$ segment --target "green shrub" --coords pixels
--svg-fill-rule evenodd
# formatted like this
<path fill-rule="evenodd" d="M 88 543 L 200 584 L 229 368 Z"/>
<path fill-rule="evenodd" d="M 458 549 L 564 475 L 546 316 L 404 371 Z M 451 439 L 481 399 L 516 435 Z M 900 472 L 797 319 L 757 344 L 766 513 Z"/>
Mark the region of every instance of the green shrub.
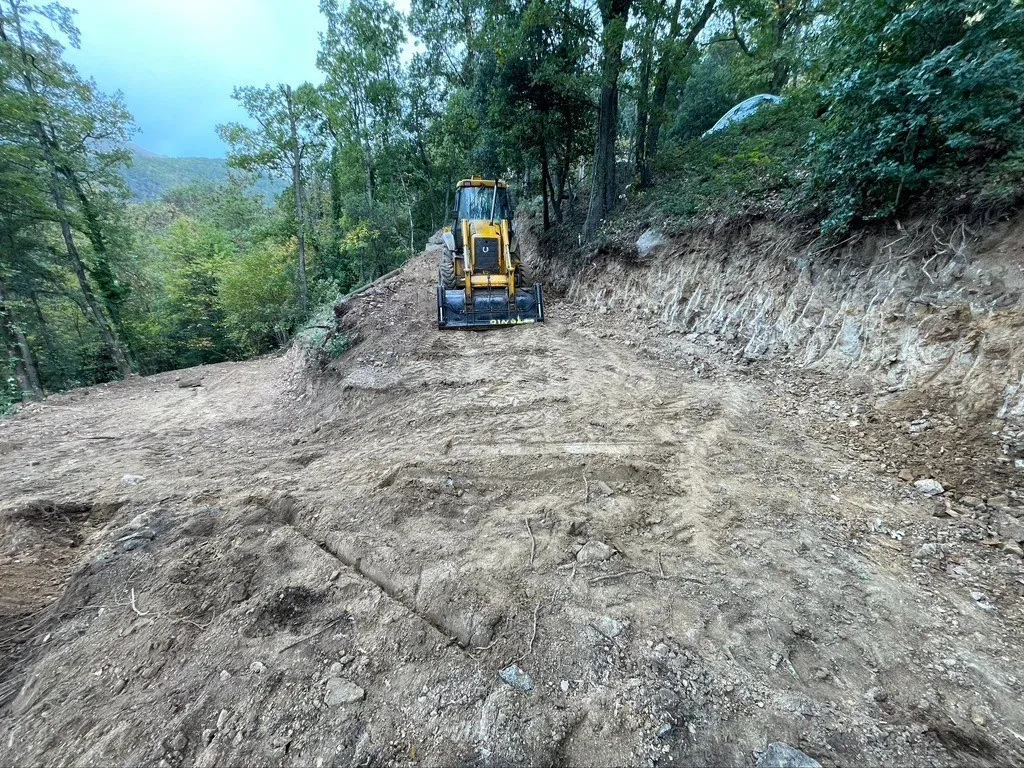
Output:
<path fill-rule="evenodd" d="M 14 374 L 14 360 L 8 362 L 5 370 L 0 371 L 3 378 L 0 382 L 0 416 L 4 416 L 12 412 L 17 404 L 22 400 L 22 394 L 19 384 Z"/>
<path fill-rule="evenodd" d="M 326 344 L 326 351 L 331 360 L 336 360 L 346 351 L 351 347 L 351 340 L 346 334 L 338 333 L 330 338 Z"/>
<path fill-rule="evenodd" d="M 913 200 L 944 189 L 963 192 L 964 172 L 982 169 L 1024 148 L 1024 6 L 1016 0 L 938 0 L 933 2 L 879 1 L 843 4 L 838 11 L 832 43 L 824 60 L 831 64 L 823 74 L 824 126 L 814 137 L 814 196 L 824 207 L 824 232 L 839 233 L 856 221 L 891 217 Z M 999 166 L 1003 175 L 1020 173 L 1019 162 Z"/>
<path fill-rule="evenodd" d="M 218 300 L 224 316 L 224 325 L 229 335 L 246 354 L 256 354 L 264 352 L 284 343 L 299 314 L 293 283 L 289 276 L 289 267 L 297 261 L 297 243 L 294 239 L 284 244 L 265 241 L 255 246 L 246 254 L 223 268 L 218 293 Z"/>

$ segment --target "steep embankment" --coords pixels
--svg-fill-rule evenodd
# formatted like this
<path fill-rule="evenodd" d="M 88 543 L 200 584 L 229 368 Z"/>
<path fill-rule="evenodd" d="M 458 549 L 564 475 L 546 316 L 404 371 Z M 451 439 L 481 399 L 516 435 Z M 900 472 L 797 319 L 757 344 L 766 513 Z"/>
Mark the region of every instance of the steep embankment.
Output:
<path fill-rule="evenodd" d="M 858 456 L 832 430 L 856 429 L 865 441 L 889 428 L 861 410 L 864 397 L 822 373 L 745 360 L 621 309 L 628 296 L 650 308 L 657 272 L 605 264 L 549 306 L 549 324 L 481 334 L 438 332 L 432 324 L 436 252 L 429 251 L 400 273 L 348 303 L 341 322 L 357 344 L 321 371 L 301 367 L 296 356 L 212 367 L 75 392 L 29 408 L 2 426 L 3 670 L 0 680 L 0 764 L 223 764 L 750 764 L 769 741 L 789 741 L 828 765 L 1017 763 L 1024 760 L 1024 715 L 1019 706 L 1024 640 L 1021 559 L 984 544 L 998 509 L 949 517 L 942 499 L 927 499 Z"/>
<path fill-rule="evenodd" d="M 837 246 L 825 247 L 796 231 L 764 223 L 732 230 L 696 233 L 673 239 L 649 229 L 624 258 L 553 262 L 546 272 L 576 301 L 596 311 L 632 315 L 663 333 L 678 333 L 749 362 L 757 360 L 795 372 L 818 371 L 830 374 L 859 404 L 861 422 L 875 422 L 865 435 L 862 423 L 834 425 L 835 435 L 889 470 L 938 477 L 964 494 L 999 496 L 1024 480 L 1024 214 L 1011 220 L 986 227 L 980 236 L 961 224 L 942 227 L 922 220 L 888 233 L 858 234 Z"/>

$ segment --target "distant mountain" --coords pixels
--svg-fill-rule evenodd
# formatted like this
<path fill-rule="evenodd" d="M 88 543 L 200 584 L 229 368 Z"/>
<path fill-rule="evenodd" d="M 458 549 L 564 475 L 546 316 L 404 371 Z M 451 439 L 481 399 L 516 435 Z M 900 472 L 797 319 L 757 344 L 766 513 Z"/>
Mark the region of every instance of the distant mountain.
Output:
<path fill-rule="evenodd" d="M 196 182 L 228 183 L 229 179 L 227 161 L 221 158 L 176 158 L 157 155 L 134 144 L 128 144 L 133 156 L 133 165 L 122 172 L 134 202 L 145 202 L 159 199 L 169 190 Z M 252 191 L 261 196 L 269 203 L 286 187 L 285 183 L 279 180 L 270 180 L 261 177 L 252 186 Z"/>
<path fill-rule="evenodd" d="M 159 155 L 148 150 L 132 142 L 128 142 L 126 146 L 129 151 L 136 157 L 153 158 L 161 157 Z"/>

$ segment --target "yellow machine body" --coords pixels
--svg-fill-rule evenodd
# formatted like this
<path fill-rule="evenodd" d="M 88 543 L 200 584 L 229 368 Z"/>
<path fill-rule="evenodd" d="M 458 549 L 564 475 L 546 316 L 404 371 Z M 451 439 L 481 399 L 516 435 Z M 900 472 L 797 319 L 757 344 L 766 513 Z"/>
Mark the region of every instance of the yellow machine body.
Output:
<path fill-rule="evenodd" d="M 540 284 L 529 285 L 519 256 L 510 222 L 512 214 L 506 182 L 472 177 L 456 184 L 455 220 L 452 226 L 444 228 L 442 235 L 445 247 L 439 271 L 438 292 L 438 325 L 443 328 L 485 328 L 494 326 L 543 322 L 543 301 Z"/>

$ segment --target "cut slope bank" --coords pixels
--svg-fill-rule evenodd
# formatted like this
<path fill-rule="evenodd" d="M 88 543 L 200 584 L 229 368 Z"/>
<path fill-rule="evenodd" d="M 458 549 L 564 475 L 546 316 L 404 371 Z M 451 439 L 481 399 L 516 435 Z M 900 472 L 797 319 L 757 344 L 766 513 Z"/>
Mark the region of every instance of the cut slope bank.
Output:
<path fill-rule="evenodd" d="M 632 316 L 661 334 L 679 334 L 748 362 L 758 360 L 796 372 L 827 372 L 856 399 L 861 418 L 834 426 L 848 441 L 893 472 L 906 468 L 915 476 L 934 476 L 965 494 L 1000 496 L 1024 480 L 1024 214 L 987 228 L 979 236 L 960 224 L 943 227 L 922 220 L 886 233 L 860 233 L 837 246 L 825 247 L 796 231 L 768 223 L 670 238 L 650 229 L 636 243 L 615 248 L 615 256 L 587 260 L 551 258 L 546 263 L 546 278 L 591 311 Z M 864 435 L 864 421 L 880 423 Z"/>
<path fill-rule="evenodd" d="M 827 765 L 986 765 L 1024 761 L 1024 713 L 1019 708 L 1024 641 L 1021 559 L 986 545 L 993 509 L 948 518 L 943 500 L 924 498 L 829 435 L 829 427 L 862 419 L 856 397 L 824 374 L 744 361 L 626 312 L 594 313 L 595 296 L 623 296 L 619 282 L 606 276 L 549 304 L 547 325 L 480 334 L 440 332 L 433 327 L 436 245 L 402 272 L 350 301 L 341 321 L 356 345 L 322 371 L 298 368 L 296 356 L 217 366 L 74 392 L 30 407 L 2 426 L 4 668 L 0 684 L 0 763 L 219 765 L 479 764 L 750 765 L 769 742 L 787 740 Z"/>

